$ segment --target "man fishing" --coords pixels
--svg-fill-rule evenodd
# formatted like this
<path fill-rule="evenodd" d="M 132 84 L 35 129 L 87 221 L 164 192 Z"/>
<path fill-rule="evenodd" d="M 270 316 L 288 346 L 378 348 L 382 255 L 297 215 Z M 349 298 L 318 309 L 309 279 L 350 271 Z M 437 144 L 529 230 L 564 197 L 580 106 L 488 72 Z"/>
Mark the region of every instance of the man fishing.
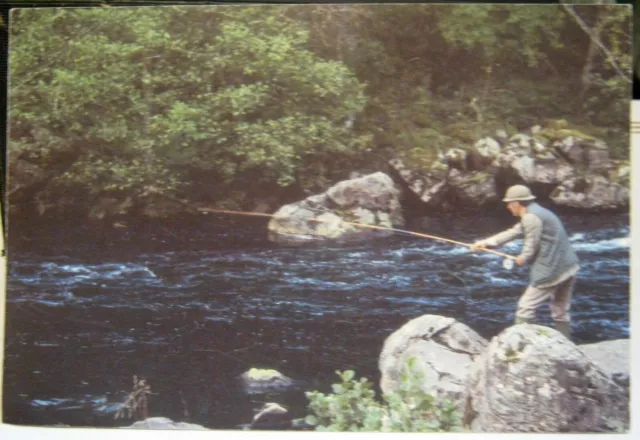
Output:
<path fill-rule="evenodd" d="M 475 242 L 472 246 L 473 250 L 498 246 L 524 235 L 524 243 L 522 251 L 516 259 L 516 263 L 521 266 L 531 262 L 530 279 L 529 285 L 519 300 L 515 316 L 515 323 L 534 323 L 536 310 L 550 300 L 550 310 L 556 329 L 570 340 L 571 332 L 569 311 L 576 275 L 579 270 L 579 260 L 569 241 L 568 236 L 559 218 L 552 212 L 533 202 L 536 198 L 525 185 L 516 185 L 508 188 L 503 201 L 507 203 L 507 209 L 515 216 L 520 217 L 520 222 L 513 227 L 491 237 Z"/>

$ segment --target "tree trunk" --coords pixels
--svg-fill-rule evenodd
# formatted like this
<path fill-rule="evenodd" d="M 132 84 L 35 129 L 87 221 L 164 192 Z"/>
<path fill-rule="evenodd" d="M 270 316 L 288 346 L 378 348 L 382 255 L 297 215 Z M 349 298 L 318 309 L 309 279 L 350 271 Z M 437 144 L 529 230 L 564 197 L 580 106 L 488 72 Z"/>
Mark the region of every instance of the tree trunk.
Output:
<path fill-rule="evenodd" d="M 601 10 L 598 11 L 596 18 L 595 25 L 592 30 L 593 36 L 590 41 L 581 76 L 581 89 L 578 101 L 583 102 L 587 92 L 593 83 L 592 73 L 599 49 L 595 40 L 599 40 L 600 38 L 603 23 Z"/>

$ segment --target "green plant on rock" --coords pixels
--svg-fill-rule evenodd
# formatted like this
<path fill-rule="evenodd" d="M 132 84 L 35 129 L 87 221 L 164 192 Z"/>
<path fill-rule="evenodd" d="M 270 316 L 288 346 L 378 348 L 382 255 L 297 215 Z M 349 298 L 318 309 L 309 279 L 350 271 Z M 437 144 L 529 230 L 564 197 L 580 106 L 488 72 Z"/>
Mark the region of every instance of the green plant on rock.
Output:
<path fill-rule="evenodd" d="M 461 417 L 455 404 L 447 400 L 440 401 L 430 394 L 425 392 L 420 386 L 423 376 L 416 368 L 415 359 L 411 358 L 408 362 L 401 376 L 399 388 L 394 392 L 385 394 L 382 403 L 376 399 L 376 393 L 371 389 L 373 384 L 366 378 L 356 380 L 354 371 L 335 372 L 341 377 L 341 383 L 332 384 L 333 394 L 326 395 L 317 391 L 307 392 L 309 414 L 306 418 L 307 423 L 315 426 L 317 431 L 352 431 L 415 432 L 436 432 L 457 431 L 461 429 Z"/>

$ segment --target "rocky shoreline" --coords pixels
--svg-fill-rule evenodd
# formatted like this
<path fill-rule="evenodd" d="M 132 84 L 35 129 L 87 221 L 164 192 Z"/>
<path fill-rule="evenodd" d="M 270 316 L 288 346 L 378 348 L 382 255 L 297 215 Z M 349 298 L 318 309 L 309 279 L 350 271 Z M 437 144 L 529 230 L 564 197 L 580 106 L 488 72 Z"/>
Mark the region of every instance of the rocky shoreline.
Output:
<path fill-rule="evenodd" d="M 415 167 L 398 158 L 390 160 L 388 173 L 381 171 L 363 176 L 359 175 L 336 184 L 323 193 L 310 196 L 301 201 L 283 206 L 277 210 L 268 226 L 270 237 L 274 242 L 293 243 L 333 240 L 341 241 L 363 239 L 371 233 L 371 227 L 386 228 L 399 228 L 405 225 L 404 212 L 410 208 L 425 215 L 438 215 L 443 213 L 476 211 L 491 208 L 499 204 L 505 189 L 514 184 L 527 184 L 540 200 L 548 203 L 556 208 L 578 210 L 582 212 L 619 211 L 628 210 L 630 166 L 628 162 L 615 161 L 610 158 L 609 148 L 603 141 L 566 127 L 562 122 L 556 122 L 547 127 L 535 126 L 525 133 L 517 133 L 510 137 L 503 131 L 498 131 L 495 136 L 482 138 L 469 148 L 453 148 L 443 153 L 427 167 Z"/>
<path fill-rule="evenodd" d="M 420 387 L 424 392 L 453 402 L 463 416 L 464 428 L 470 432 L 602 433 L 607 432 L 627 432 L 629 428 L 630 345 L 628 339 L 609 341 L 592 344 L 576 345 L 552 328 L 531 324 L 513 325 L 487 341 L 466 325 L 452 318 L 436 315 L 424 315 L 411 320 L 386 338 L 379 357 L 380 388 L 384 394 L 394 393 L 400 386 L 402 373 L 409 359 L 421 373 Z M 314 428 L 300 419 L 292 419 L 280 403 L 267 402 L 243 428 L 261 430 L 306 430 Z M 273 370 L 251 369 L 240 377 L 248 393 L 259 394 L 294 386 L 295 381 Z M 207 429 L 199 425 L 174 422 L 167 418 L 155 417 L 132 424 L 129 428 L 162 429 Z"/>

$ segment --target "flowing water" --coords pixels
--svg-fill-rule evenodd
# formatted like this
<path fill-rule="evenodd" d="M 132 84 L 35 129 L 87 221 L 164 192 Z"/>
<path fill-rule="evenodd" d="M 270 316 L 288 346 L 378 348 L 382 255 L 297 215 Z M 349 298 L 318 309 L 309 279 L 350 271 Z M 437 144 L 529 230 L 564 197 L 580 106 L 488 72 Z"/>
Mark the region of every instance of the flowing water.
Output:
<path fill-rule="evenodd" d="M 427 313 L 455 317 L 489 339 L 511 323 L 517 300 L 527 283 L 527 268 L 503 269 L 501 257 L 486 253 L 471 253 L 465 247 L 400 235 L 353 244 L 294 247 L 274 245 L 266 239 L 264 219 L 237 219 L 218 228 L 215 215 L 199 229 L 161 228 L 161 232 L 124 230 L 119 236 L 98 245 L 82 236 L 63 235 L 45 240 L 35 239 L 25 232 L 14 233 L 9 252 L 4 390 L 4 422 L 36 425 L 65 424 L 73 426 L 127 426 L 131 421 L 114 420 L 115 410 L 128 394 L 134 373 L 147 379 L 155 394 L 150 397 L 150 414 L 188 421 L 217 429 L 235 428 L 250 421 L 255 411 L 268 401 L 280 402 L 298 417 L 304 416 L 305 390 L 319 389 L 327 392 L 337 370 L 354 369 L 358 375 L 378 381 L 377 358 L 386 337 L 410 319 Z M 564 217 L 572 242 L 582 261 L 572 311 L 576 343 L 629 337 L 629 269 L 630 235 L 628 215 L 574 216 Z M 515 220 L 474 219 L 432 220 L 425 232 L 468 242 L 493 234 Z M 297 387 L 285 393 L 246 395 L 236 378 L 250 367 L 274 368 L 297 381 Z M 516 241 L 500 249 L 516 256 L 520 246 Z M 551 323 L 546 307 L 539 315 L 543 323 Z"/>

